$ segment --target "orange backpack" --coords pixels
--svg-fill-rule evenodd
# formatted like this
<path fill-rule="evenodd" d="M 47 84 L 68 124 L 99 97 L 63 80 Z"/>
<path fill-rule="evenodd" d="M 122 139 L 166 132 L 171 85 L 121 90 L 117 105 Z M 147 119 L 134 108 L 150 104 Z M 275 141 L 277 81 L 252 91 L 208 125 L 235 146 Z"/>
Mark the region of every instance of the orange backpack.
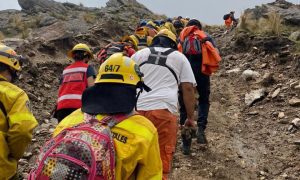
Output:
<path fill-rule="evenodd" d="M 195 26 L 189 26 L 185 28 L 184 28 L 180 34 L 179 39 L 178 50 L 183 53 L 183 45 L 186 38 L 192 35 L 198 37 L 201 41 L 202 62 L 201 72 L 206 75 L 210 75 L 218 70 L 219 66 L 219 62 L 221 61 L 221 58 L 217 49 L 215 48 L 211 42 L 206 40 L 207 36 L 204 31 L 199 30 L 199 28 Z"/>

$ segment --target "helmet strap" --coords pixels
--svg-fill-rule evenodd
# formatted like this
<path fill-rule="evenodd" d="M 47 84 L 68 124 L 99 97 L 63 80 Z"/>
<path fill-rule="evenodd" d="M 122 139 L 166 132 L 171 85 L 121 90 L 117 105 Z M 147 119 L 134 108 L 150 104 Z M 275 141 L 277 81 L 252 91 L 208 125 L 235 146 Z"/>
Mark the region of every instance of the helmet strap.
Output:
<path fill-rule="evenodd" d="M 138 88 L 140 89 L 138 93 L 137 93 L 135 105 L 135 111 L 137 111 L 137 102 L 140 95 L 143 91 L 143 88 Z"/>
<path fill-rule="evenodd" d="M 9 71 L 11 75 L 11 81 L 12 83 L 16 81 L 18 77 L 17 72 L 16 71 L 11 69 L 10 67 L 9 70 Z"/>

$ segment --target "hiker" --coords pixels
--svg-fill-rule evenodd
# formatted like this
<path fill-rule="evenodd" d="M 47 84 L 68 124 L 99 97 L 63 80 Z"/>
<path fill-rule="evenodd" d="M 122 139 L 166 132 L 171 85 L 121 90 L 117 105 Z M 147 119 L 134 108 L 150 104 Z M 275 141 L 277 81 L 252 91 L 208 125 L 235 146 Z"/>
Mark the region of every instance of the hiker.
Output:
<path fill-rule="evenodd" d="M 178 16 L 177 19 L 178 20 L 182 22 L 184 26 L 184 28 L 187 24 L 189 20 L 186 19 L 181 16 Z"/>
<path fill-rule="evenodd" d="M 109 44 L 104 48 L 103 48 L 98 52 L 97 57 L 97 61 L 101 64 L 113 54 L 118 53 L 123 53 L 124 56 L 130 57 L 136 52 L 132 44 L 128 42 L 113 42 Z"/>
<path fill-rule="evenodd" d="M 135 179 L 139 180 L 150 179 L 162 179 L 162 164 L 160 158 L 157 130 L 149 120 L 140 115 L 136 114 L 134 110 L 138 96 L 137 90 L 142 91 L 143 89 L 149 91 L 150 89 L 143 82 L 142 78 L 143 74 L 139 70 L 139 68 L 132 59 L 122 55 L 121 53 L 116 53 L 109 57 L 100 67 L 94 86 L 84 91 L 82 98 L 82 107 L 64 119 L 56 128 L 54 132 L 54 137 L 58 135 L 65 128 L 77 125 L 83 121 L 84 115 L 92 116 L 100 121 L 105 117 L 127 117 L 111 128 L 116 154 L 115 179 L 119 180 L 124 179 Z"/>
<path fill-rule="evenodd" d="M 224 18 L 226 29 L 225 34 L 230 31 L 235 27 L 236 27 L 237 23 L 237 21 L 234 16 L 235 11 L 232 11 L 228 14 L 224 15 L 223 20 Z"/>
<path fill-rule="evenodd" d="M 26 93 L 21 89 L 13 84 L 17 77 L 17 72 L 21 70 L 20 59 L 21 61 L 21 56 L 18 56 L 13 49 L 2 44 L 0 47 L 0 178 L 5 180 L 10 179 L 18 179 L 17 170 L 17 165 L 18 161 L 23 155 L 27 146 L 31 142 L 32 136 L 32 131 L 38 124 L 35 118 L 32 113 L 29 99 Z"/>
<path fill-rule="evenodd" d="M 159 29 L 159 27 L 152 21 L 148 21 L 146 26 L 148 29 L 148 33 L 150 37 L 151 35 L 152 39 L 157 33 Z"/>
<path fill-rule="evenodd" d="M 137 28 L 146 26 L 147 25 L 147 21 L 143 19 L 141 20 L 140 21 L 137 27 Z"/>
<path fill-rule="evenodd" d="M 166 22 L 162 25 L 161 24 L 160 30 L 165 29 L 166 29 L 170 30 L 173 34 L 177 35 L 176 30 L 172 22 L 172 19 L 171 18 L 167 18 Z"/>
<path fill-rule="evenodd" d="M 92 59 L 93 55 L 89 47 L 85 44 L 79 43 L 73 47 L 73 49 L 68 52 L 67 56 L 75 61 L 75 62 L 65 68 L 61 77 L 57 103 L 56 110 L 54 115 L 58 120 L 59 122 L 64 118 L 70 114 L 77 109 L 81 107 L 81 97 L 83 92 L 86 88 L 94 85 L 95 76 L 96 74 L 94 68 L 90 65 L 88 65 L 88 61 Z"/>
<path fill-rule="evenodd" d="M 122 42 L 129 42 L 133 44 L 133 46 L 135 49 L 137 51 L 147 47 L 151 44 L 152 38 L 153 37 L 149 36 L 148 29 L 147 27 L 140 27 L 136 29 L 134 34 L 129 36 L 125 36 L 122 38 Z"/>
<path fill-rule="evenodd" d="M 205 132 L 209 110 L 210 83 L 210 75 L 215 72 L 218 68 L 218 64 L 221 59 L 217 50 L 214 42 L 212 38 L 202 30 L 202 26 L 200 22 L 196 19 L 192 19 L 187 23 L 187 27 L 182 30 L 179 38 L 180 42 L 178 46 L 179 51 L 183 53 L 186 56 L 190 63 L 197 83 L 197 90 L 199 95 L 198 102 L 198 112 L 197 123 L 198 127 L 197 142 L 201 144 L 206 144 L 207 140 L 205 134 Z M 184 94 L 180 96 L 180 124 L 184 125 L 186 117 L 187 112 L 183 103 Z M 190 154 L 190 142 L 183 142 L 183 154 Z"/>
<path fill-rule="evenodd" d="M 160 153 L 163 164 L 163 173 L 164 179 L 168 179 L 168 174 L 170 173 L 173 155 L 175 151 L 177 136 L 177 127 L 178 129 L 177 118 L 178 86 L 181 85 L 183 92 L 185 106 L 187 110 L 187 116 L 186 125 L 194 125 L 194 106 L 195 98 L 194 93 L 195 79 L 190 64 L 184 55 L 177 51 L 177 45 L 176 36 L 170 31 L 166 29 L 163 29 L 155 36 L 150 47 L 137 52 L 132 57 L 140 67 L 143 74 L 145 82 L 153 91 L 141 93 L 140 97 L 137 104 L 137 108 L 138 112 L 148 118 L 154 124 L 158 131 L 159 139 Z"/>
<path fill-rule="evenodd" d="M 184 27 L 184 24 L 179 20 L 175 20 L 173 23 L 174 28 L 175 28 L 177 36 L 178 34 L 179 36 Z"/>

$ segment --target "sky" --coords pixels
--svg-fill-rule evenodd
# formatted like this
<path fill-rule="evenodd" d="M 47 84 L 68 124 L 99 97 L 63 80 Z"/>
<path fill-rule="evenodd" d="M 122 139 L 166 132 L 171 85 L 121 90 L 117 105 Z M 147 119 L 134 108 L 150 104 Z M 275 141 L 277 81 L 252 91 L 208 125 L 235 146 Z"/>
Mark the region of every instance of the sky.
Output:
<path fill-rule="evenodd" d="M 223 23 L 223 15 L 233 10 L 237 13 L 235 13 L 236 17 L 239 17 L 242 12 L 246 9 L 256 7 L 254 6 L 272 2 L 275 0 L 138 0 L 152 11 L 160 14 L 164 14 L 170 17 L 174 17 L 178 16 L 194 18 L 199 19 L 200 21 L 210 25 Z M 89 7 L 100 7 L 105 6 L 106 0 L 55 0 L 57 1 L 64 2 L 68 1 L 77 4 L 81 3 Z M 0 0 L 6 2 L 0 4 L 0 10 L 9 9 L 20 9 L 17 0 Z M 287 0 L 295 4 L 300 4 L 300 0 Z"/>

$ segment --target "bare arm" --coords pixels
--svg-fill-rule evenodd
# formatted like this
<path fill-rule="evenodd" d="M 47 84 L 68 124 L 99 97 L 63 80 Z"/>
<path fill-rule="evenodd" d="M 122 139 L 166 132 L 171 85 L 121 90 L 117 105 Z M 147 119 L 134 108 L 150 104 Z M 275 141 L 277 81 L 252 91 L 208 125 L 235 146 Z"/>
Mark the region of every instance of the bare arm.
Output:
<path fill-rule="evenodd" d="M 182 89 L 184 104 L 186 109 L 187 115 L 187 121 L 190 121 L 187 123 L 193 122 L 194 120 L 194 115 L 195 99 L 195 95 L 194 88 L 192 83 L 184 82 L 182 83 L 181 84 Z"/>
<path fill-rule="evenodd" d="M 94 86 L 94 82 L 95 80 L 94 76 L 91 76 L 87 78 L 88 86 L 89 87 Z"/>

